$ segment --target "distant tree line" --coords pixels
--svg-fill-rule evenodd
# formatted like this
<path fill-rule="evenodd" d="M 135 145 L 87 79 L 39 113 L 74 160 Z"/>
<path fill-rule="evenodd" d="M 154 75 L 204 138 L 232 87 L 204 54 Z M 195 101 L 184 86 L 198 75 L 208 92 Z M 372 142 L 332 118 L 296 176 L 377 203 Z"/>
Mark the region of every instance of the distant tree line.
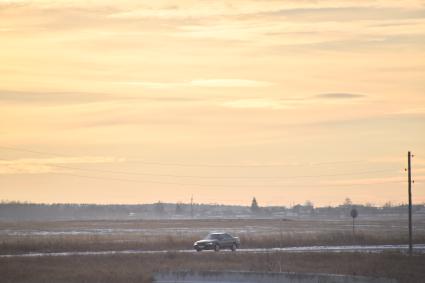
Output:
<path fill-rule="evenodd" d="M 354 204 L 347 198 L 342 204 L 335 206 L 315 207 L 311 201 L 307 201 L 303 204 L 297 204 L 289 207 L 283 206 L 261 206 L 254 196 L 249 206 L 212 204 L 168 203 L 159 202 L 151 204 L 114 205 L 86 204 L 44 204 L 20 202 L 0 202 L 0 221 L 38 220 L 53 220 L 128 219 L 183 218 L 276 218 L 306 217 L 312 218 L 333 218 L 350 217 L 350 213 L 354 207 L 358 211 L 359 217 L 378 215 L 405 215 L 407 212 L 407 204 L 401 204 L 395 205 L 388 203 L 383 206 L 376 206 L 369 204 Z M 425 215 L 425 204 L 413 205 L 413 213 Z"/>

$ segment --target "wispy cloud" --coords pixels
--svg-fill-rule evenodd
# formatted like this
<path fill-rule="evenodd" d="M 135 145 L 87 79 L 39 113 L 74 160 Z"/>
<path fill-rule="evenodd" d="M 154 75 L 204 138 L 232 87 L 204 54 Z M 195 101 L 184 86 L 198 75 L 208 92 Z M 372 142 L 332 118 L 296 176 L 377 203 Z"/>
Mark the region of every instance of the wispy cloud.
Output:
<path fill-rule="evenodd" d="M 5 90 L 0 90 L 0 101 L 9 102 L 15 102 L 38 103 L 84 103 L 97 101 L 101 100 L 116 99 L 116 95 L 115 97 L 109 94 L 102 93 L 78 92 L 67 92 L 61 91 L 57 92 L 47 91 L 27 91 Z"/>
<path fill-rule="evenodd" d="M 264 81 L 251 80 L 241 79 L 205 79 L 203 80 L 194 80 L 190 82 L 191 87 L 192 86 L 199 87 L 268 87 L 273 85 L 273 83 Z"/>
<path fill-rule="evenodd" d="M 257 108 L 280 109 L 291 109 L 313 104 L 318 105 L 318 99 L 329 100 L 329 101 L 336 100 L 340 100 L 362 98 L 367 96 L 362 94 L 344 93 L 325 93 L 323 94 L 303 97 L 293 98 L 254 98 L 238 99 L 228 100 L 221 103 L 222 106 L 230 108 Z"/>
<path fill-rule="evenodd" d="M 65 168 L 61 168 L 60 165 L 73 164 L 97 164 L 112 163 L 123 162 L 126 160 L 122 158 L 106 157 L 80 156 L 82 157 L 65 157 L 43 158 L 26 158 L 6 160 L 0 160 L 0 173 L 5 175 L 10 174 L 42 174 L 58 172 L 65 172 L 70 171 Z"/>
<path fill-rule="evenodd" d="M 267 99 L 261 99 L 257 98 L 259 99 L 247 99 L 233 100 L 222 103 L 222 106 L 229 108 L 261 108 L 278 109 L 287 108 L 279 100 Z"/>
<path fill-rule="evenodd" d="M 425 114 L 425 107 L 410 107 L 412 108 L 407 108 L 397 111 L 393 112 L 393 114 L 407 115 L 416 114 Z"/>
<path fill-rule="evenodd" d="M 359 7 L 372 8 L 415 8 L 420 7 L 420 1 L 402 1 L 404 2 L 390 0 L 384 1 L 264 1 L 251 0 L 244 1 L 244 5 L 233 5 L 224 1 L 193 2 L 189 1 L 185 2 L 181 1 L 176 3 L 168 2 L 151 2 L 147 5 L 135 7 L 131 10 L 123 10 L 110 14 L 110 18 L 127 19 L 153 18 L 162 19 L 195 19 L 208 17 L 225 16 L 238 16 L 245 15 L 268 14 L 299 9 L 315 9 L 319 10 L 324 9 L 331 9 Z"/>
<path fill-rule="evenodd" d="M 156 89 L 166 89 L 180 87 L 188 87 L 211 88 L 250 88 L 265 87 L 269 87 L 274 85 L 274 83 L 265 81 L 252 80 L 246 79 L 200 79 L 184 82 L 161 82 L 139 81 L 128 81 L 116 82 L 114 83 L 121 84 L 139 86 L 147 88 Z"/>
<path fill-rule="evenodd" d="M 200 97 L 195 97 L 180 95 L 148 95 L 134 94 L 122 92 L 117 94 L 107 93 L 77 92 L 54 92 L 48 91 L 44 92 L 40 91 L 28 91 L 6 90 L 0 90 L 0 102 L 4 102 L 18 104 L 53 105 L 66 105 L 83 104 L 105 102 L 118 102 L 118 101 L 131 103 L 135 101 L 146 102 L 176 102 L 174 103 L 195 102 L 203 99 Z M 172 88 L 173 84 L 161 83 L 137 82 L 127 82 L 123 84 L 135 85 L 139 85 L 146 88 L 152 89 L 159 88 L 157 89 Z"/>
<path fill-rule="evenodd" d="M 363 94 L 347 93 L 322 93 L 324 94 L 320 94 L 316 95 L 317 98 L 326 99 L 352 99 L 363 98 L 367 96 Z"/>
<path fill-rule="evenodd" d="M 365 45 L 373 43 L 377 45 L 390 43 L 395 44 L 404 36 L 419 44 L 424 33 L 425 22 L 423 18 L 405 19 L 362 19 L 354 19 L 350 21 L 344 21 L 340 18 L 317 21 L 312 21 L 311 18 L 316 16 L 317 12 L 312 12 L 312 17 L 307 17 L 303 20 L 297 19 L 284 21 L 278 17 L 253 17 L 233 19 L 223 19 L 219 21 L 208 21 L 189 23 L 183 23 L 177 26 L 177 30 L 171 34 L 177 38 L 223 40 L 233 42 L 249 42 L 256 46 L 314 46 L 319 47 L 323 44 L 329 49 L 352 49 L 361 44 Z M 419 38 L 410 38 L 415 36 Z"/>

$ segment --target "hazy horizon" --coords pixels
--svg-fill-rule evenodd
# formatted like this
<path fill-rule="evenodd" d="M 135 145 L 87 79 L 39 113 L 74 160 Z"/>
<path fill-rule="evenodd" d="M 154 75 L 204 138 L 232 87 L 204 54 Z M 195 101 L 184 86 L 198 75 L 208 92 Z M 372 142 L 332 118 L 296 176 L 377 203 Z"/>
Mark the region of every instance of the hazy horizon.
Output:
<path fill-rule="evenodd" d="M 143 203 L 78 203 L 61 203 L 49 202 L 51 203 L 43 202 L 34 202 L 22 200 L 23 201 L 5 200 L 0 200 L 0 204 L 11 204 L 15 203 L 19 204 L 52 205 L 100 205 L 98 206 L 107 205 L 115 205 L 119 206 L 134 205 L 154 205 L 160 203 L 168 205 L 173 205 L 178 204 L 191 206 L 190 200 L 187 202 L 163 202 L 159 200 L 155 202 Z M 305 201 L 300 203 L 293 203 L 287 206 L 285 205 L 274 204 L 272 205 L 264 205 L 259 201 L 261 203 L 258 204 L 260 208 L 275 207 L 273 206 L 290 208 L 294 206 L 299 205 L 305 206 L 308 202 L 316 208 L 321 208 L 330 206 L 335 207 L 346 204 L 344 199 L 339 203 L 332 205 L 317 205 L 313 202 L 309 200 Z M 355 203 L 353 202 L 349 205 L 356 206 L 362 206 L 383 207 L 389 205 L 393 207 L 400 206 L 407 206 L 408 202 L 394 203 L 388 201 L 382 204 L 368 203 Z M 252 199 L 246 203 L 234 204 L 230 203 L 198 202 L 194 201 L 193 204 L 196 205 L 206 205 L 231 206 L 235 206 L 250 207 Z M 425 202 L 418 202 L 413 205 L 418 205 L 420 206 L 425 205 Z"/>
<path fill-rule="evenodd" d="M 413 197 L 416 204 L 425 202 L 425 6 L 424 1 L 265 1 L 249 0 L 240 6 L 231 1 L 119 1 L 52 1 L 0 0 L 0 187 L 0 199 L 8 200 L 55 203 L 118 203 L 189 202 L 191 197 L 201 203 L 248 204 L 254 195 L 262 205 L 288 205 L 309 200 L 318 206 L 337 205 L 348 197 L 355 203 L 407 203 L 407 151 L 412 150 Z"/>

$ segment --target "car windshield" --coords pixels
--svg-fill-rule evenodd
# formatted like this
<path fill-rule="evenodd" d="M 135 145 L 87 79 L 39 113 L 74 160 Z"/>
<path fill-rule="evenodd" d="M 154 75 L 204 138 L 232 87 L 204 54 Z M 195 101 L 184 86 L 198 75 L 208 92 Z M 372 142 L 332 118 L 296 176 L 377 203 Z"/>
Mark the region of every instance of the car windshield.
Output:
<path fill-rule="evenodd" d="M 210 234 L 206 236 L 205 239 L 209 240 L 213 240 L 218 239 L 220 238 L 220 234 Z"/>

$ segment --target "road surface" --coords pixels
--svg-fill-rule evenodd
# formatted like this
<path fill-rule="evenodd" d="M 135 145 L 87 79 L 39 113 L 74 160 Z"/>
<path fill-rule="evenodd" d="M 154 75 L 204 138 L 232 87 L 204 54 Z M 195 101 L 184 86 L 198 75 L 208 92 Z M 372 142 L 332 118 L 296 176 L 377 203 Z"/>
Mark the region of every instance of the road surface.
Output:
<path fill-rule="evenodd" d="M 250 249 L 238 249 L 236 253 L 265 253 L 284 252 L 288 253 L 311 252 L 374 252 L 395 251 L 408 252 L 408 245 L 352 245 L 350 246 L 312 246 L 296 247 L 274 248 L 260 249 L 256 248 Z M 102 251 L 90 251 L 68 252 L 33 253 L 15 254 L 6 254 L 0 255 L 0 258 L 27 257 L 59 256 L 79 256 L 102 255 L 129 254 L 149 254 L 178 253 L 198 253 L 194 250 L 190 249 L 191 250 L 162 250 L 154 251 L 142 250 Z M 414 245 L 414 252 L 419 253 L 425 253 L 425 244 Z M 222 250 L 218 253 L 229 253 L 232 251 Z M 215 253 L 212 251 L 204 251 L 197 254 L 208 253 Z"/>

